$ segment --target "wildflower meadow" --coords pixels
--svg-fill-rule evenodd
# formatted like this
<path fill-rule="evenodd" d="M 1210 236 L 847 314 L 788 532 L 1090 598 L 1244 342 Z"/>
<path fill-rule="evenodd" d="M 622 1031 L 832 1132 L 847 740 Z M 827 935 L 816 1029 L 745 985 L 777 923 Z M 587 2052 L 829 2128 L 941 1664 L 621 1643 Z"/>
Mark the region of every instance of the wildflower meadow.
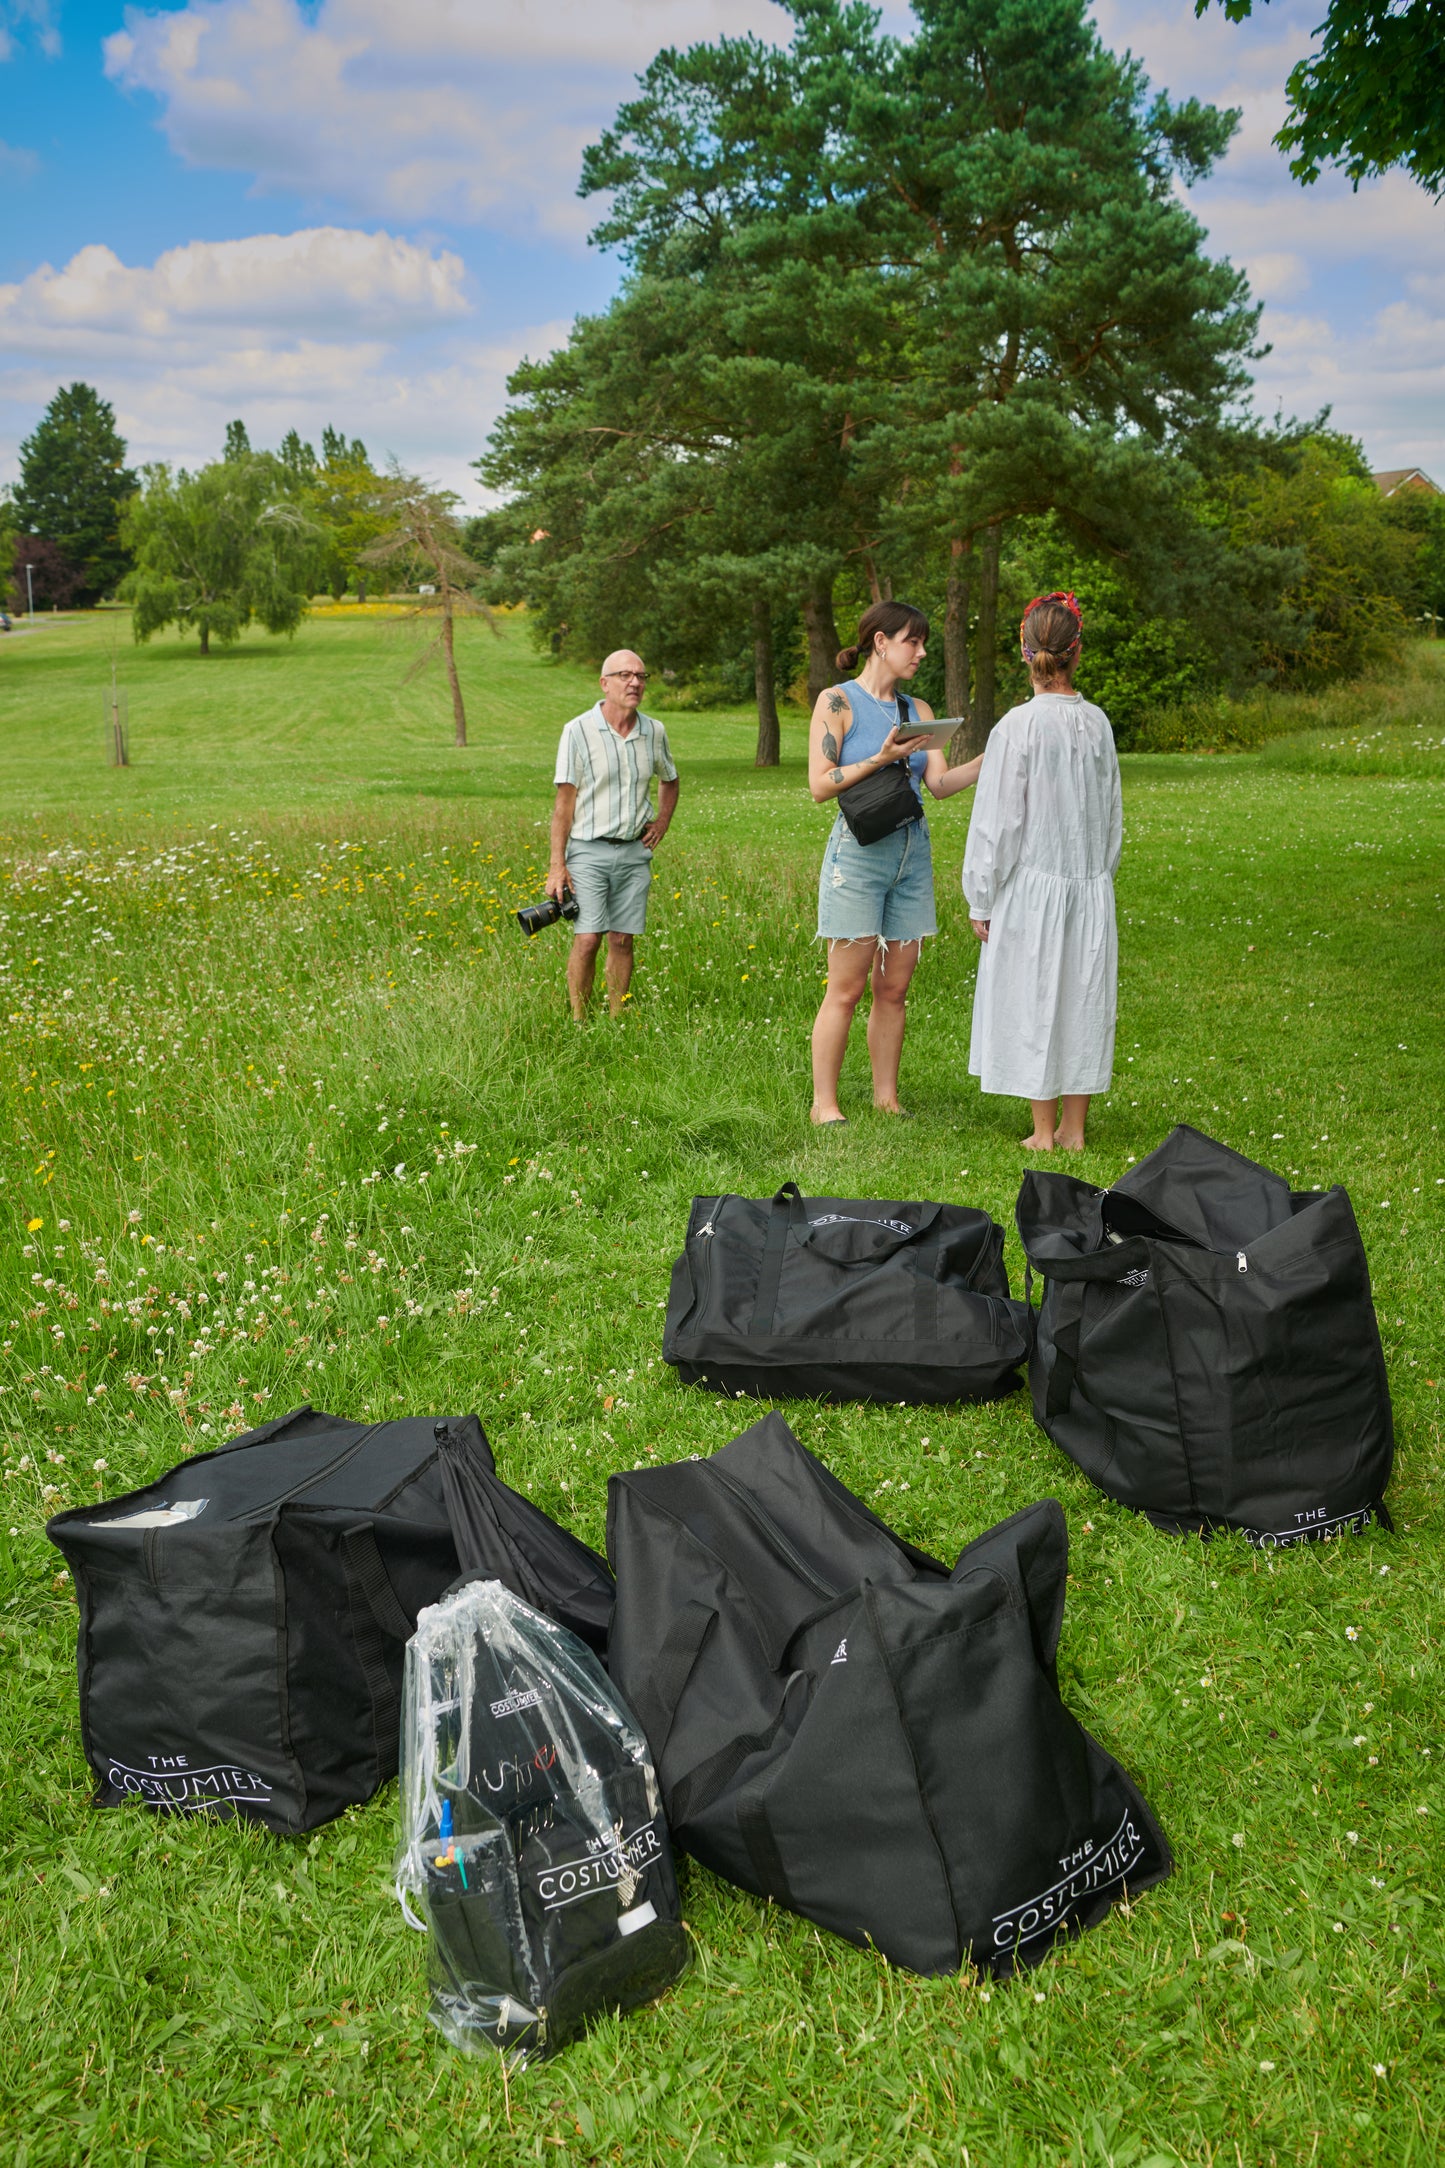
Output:
<path fill-rule="evenodd" d="M 93 1811 L 77 1728 L 74 1593 L 43 1524 L 59 1508 L 112 1497 L 303 1401 L 348 1415 L 479 1413 L 504 1478 L 600 1547 L 609 1471 L 711 1451 L 759 1412 L 680 1387 L 659 1358 L 667 1280 L 694 1192 L 774 1190 L 972 1203 L 1004 1222 L 1015 1292 L 1023 1272 L 1012 1220 L 1027 1110 L 980 1096 L 966 1072 L 974 950 L 958 885 L 968 798 L 933 815 L 940 927 L 914 982 L 901 1125 L 871 1112 L 860 1032 L 843 1077 L 847 1130 L 809 1130 L 807 1038 L 823 972 L 813 910 L 827 817 L 806 796 L 801 713 L 785 718 L 783 767 L 755 773 L 746 711 L 666 715 L 683 784 L 624 1016 L 568 1019 L 565 927 L 524 940 L 511 913 L 542 892 L 556 733 L 595 693 L 583 672 L 536 658 L 519 621 L 457 630 L 474 742 L 457 752 L 436 682 L 406 683 L 406 629 L 347 612 L 203 661 L 178 642 L 120 653 L 134 764 L 106 767 L 101 702 L 120 612 L 55 623 L 0 647 L 0 1172 L 0 1617 L 5 1925 L 0 2124 L 12 2168 L 284 2162 L 291 2168 L 471 2159 L 777 2168 L 1433 2165 L 1442 2150 L 1445 1535 L 1439 1505 L 1445 1366 L 1445 763 L 1440 649 L 1422 654 L 1403 713 L 1341 701 L 1253 753 L 1126 755 L 1119 1056 L 1079 1171 L 1102 1185 L 1187 1120 L 1307 1186 L 1346 1184 L 1368 1248 L 1396 1412 L 1395 1530 L 1266 1556 L 1239 1539 L 1174 1541 L 1099 1496 L 1033 1425 L 1026 1391 L 987 1408 L 785 1408 L 801 1438 L 900 1532 L 940 1557 L 1041 1495 L 1062 1500 L 1072 1548 L 1059 1677 L 1069 1705 L 1138 1779 L 1176 1851 L 1175 1875 L 1011 1985 L 913 1977 L 685 1865 L 693 1971 L 667 1998 L 519 2077 L 451 2053 L 427 2023 L 423 1950 L 391 1894 L 396 1790 L 294 1842 L 236 1823 Z"/>

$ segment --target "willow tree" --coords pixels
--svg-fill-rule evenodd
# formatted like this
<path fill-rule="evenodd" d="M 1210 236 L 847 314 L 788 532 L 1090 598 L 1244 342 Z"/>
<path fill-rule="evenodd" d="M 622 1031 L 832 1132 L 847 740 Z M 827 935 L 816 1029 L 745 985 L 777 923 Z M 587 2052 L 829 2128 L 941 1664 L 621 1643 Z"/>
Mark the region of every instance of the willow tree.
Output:
<path fill-rule="evenodd" d="M 169 623 L 198 632 L 201 655 L 209 655 L 213 638 L 221 646 L 233 644 L 254 618 L 273 634 L 294 634 L 307 609 L 318 531 L 292 499 L 289 479 L 278 461 L 266 454 L 238 453 L 192 473 L 156 463 L 143 469 L 142 489 L 122 515 L 121 540 L 134 556 L 134 567 L 119 590 L 133 602 L 132 626 L 135 639 L 143 643 Z"/>

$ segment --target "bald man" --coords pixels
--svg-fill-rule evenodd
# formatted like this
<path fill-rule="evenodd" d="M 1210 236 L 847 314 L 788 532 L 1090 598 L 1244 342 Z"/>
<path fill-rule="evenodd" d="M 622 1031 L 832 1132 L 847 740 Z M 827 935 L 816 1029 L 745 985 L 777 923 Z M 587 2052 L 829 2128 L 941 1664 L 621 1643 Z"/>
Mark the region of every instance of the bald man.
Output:
<path fill-rule="evenodd" d="M 610 1014 L 619 1015 L 630 990 L 634 936 L 644 931 L 653 852 L 667 832 L 680 788 L 663 726 L 639 708 L 648 675 L 639 655 L 622 649 L 608 656 L 600 674 L 601 700 L 565 726 L 558 749 L 547 893 L 560 901 L 569 886 L 580 906 L 568 966 L 568 990 L 574 1019 L 584 1021 L 593 989 L 596 959 L 605 934 L 607 945 L 606 980 Z M 653 775 L 659 778 L 657 813 L 653 815 L 649 795 Z"/>

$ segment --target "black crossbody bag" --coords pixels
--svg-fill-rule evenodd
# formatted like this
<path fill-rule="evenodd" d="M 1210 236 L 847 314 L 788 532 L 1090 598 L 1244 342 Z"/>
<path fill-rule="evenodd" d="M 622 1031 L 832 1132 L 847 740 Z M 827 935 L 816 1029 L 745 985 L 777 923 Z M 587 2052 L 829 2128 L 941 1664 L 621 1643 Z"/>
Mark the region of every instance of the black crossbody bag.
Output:
<path fill-rule="evenodd" d="M 921 817 L 919 798 L 914 789 L 907 760 L 899 760 L 873 771 L 840 793 L 836 802 L 855 840 L 861 845 L 873 844 Z M 897 696 L 899 726 L 906 734 L 911 722 L 905 697 Z"/>

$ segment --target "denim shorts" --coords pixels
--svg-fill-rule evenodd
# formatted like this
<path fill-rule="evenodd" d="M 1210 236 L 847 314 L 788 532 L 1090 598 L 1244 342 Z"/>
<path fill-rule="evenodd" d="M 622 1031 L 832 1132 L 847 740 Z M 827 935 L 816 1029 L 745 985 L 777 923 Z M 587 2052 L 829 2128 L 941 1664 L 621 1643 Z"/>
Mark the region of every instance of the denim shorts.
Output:
<path fill-rule="evenodd" d="M 589 934 L 611 932 L 635 935 L 644 932 L 653 854 L 639 841 L 616 844 L 595 840 L 570 838 L 566 855 L 567 873 L 580 910 L 573 932 Z"/>
<path fill-rule="evenodd" d="M 930 836 L 926 818 L 920 817 L 891 835 L 867 846 L 858 844 L 840 814 L 828 840 L 820 873 L 818 937 L 830 940 L 878 939 L 888 942 L 911 942 L 936 934 Z"/>

